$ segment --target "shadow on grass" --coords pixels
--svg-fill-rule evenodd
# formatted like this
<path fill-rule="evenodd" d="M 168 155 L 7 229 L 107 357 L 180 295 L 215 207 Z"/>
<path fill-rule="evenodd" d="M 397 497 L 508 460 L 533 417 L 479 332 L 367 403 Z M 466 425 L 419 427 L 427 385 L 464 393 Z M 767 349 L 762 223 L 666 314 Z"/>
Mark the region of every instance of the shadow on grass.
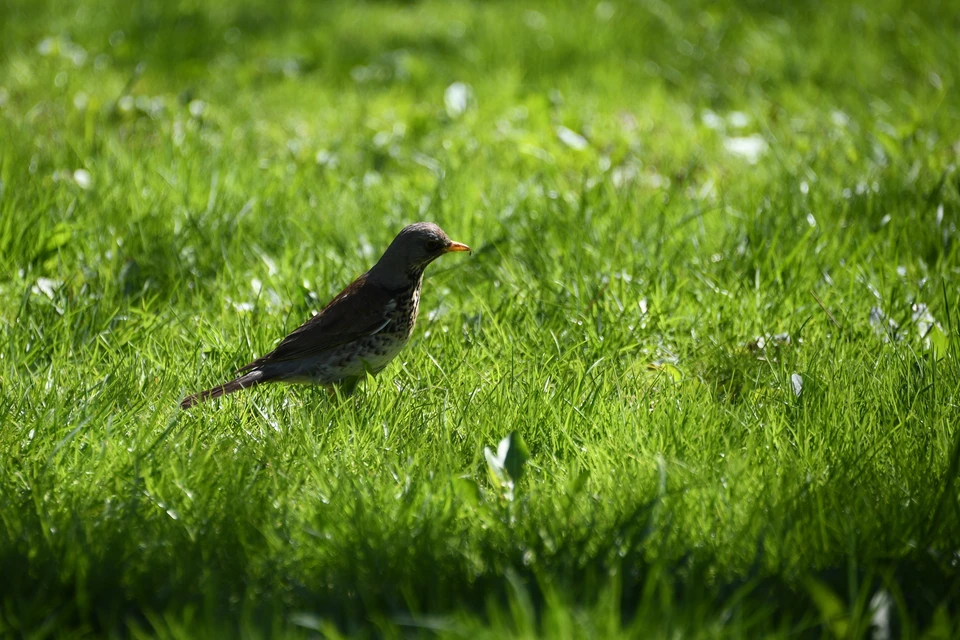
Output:
<path fill-rule="evenodd" d="M 960 615 L 960 581 L 950 559 L 916 547 L 883 561 L 883 573 L 858 571 L 856 558 L 841 559 L 837 566 L 801 571 L 765 571 L 761 546 L 752 571 L 731 571 L 706 551 L 693 549 L 681 558 L 655 562 L 655 503 L 642 504 L 606 525 L 594 523 L 551 543 L 548 523 L 492 527 L 479 537 L 459 544 L 463 526 L 453 509 L 425 524 L 384 528 L 371 510 L 349 514 L 359 535 L 334 541 L 329 533 L 314 531 L 316 546 L 279 523 L 257 523 L 257 514 L 270 512 L 269 506 L 248 502 L 244 513 L 219 512 L 190 535 L 165 514 L 151 515 L 136 496 L 129 505 L 92 528 L 77 512 L 65 528 L 49 527 L 28 498 L 17 504 L 5 499 L 5 525 L 0 532 L 0 561 L 8 578 L 0 584 L 0 610 L 8 632 L 81 631 L 124 636 L 134 627 L 151 628 L 162 619 L 189 619 L 191 609 L 212 617 L 193 622 L 236 632 L 240 629 L 266 631 L 290 625 L 293 614 L 307 614 L 347 632 L 368 632 L 371 619 L 399 624 L 466 614 L 483 619 L 493 610 L 507 610 L 520 597 L 528 606 L 529 624 L 541 625 L 552 594 L 577 607 L 596 606 L 601 594 L 613 592 L 622 625 L 641 624 L 648 630 L 723 625 L 732 620 L 749 633 L 791 628 L 802 637 L 822 637 L 842 615 L 845 628 L 867 633 L 871 619 L 870 596 L 884 589 L 898 605 L 890 616 L 894 630 L 928 628 L 939 612 Z"/>

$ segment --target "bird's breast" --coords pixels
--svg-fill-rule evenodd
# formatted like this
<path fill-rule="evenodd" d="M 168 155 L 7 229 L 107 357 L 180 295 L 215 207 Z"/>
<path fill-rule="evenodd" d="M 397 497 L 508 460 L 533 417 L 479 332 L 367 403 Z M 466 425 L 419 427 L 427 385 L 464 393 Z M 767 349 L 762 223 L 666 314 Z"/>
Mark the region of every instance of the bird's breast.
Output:
<path fill-rule="evenodd" d="M 319 382 L 326 384 L 361 375 L 366 371 L 378 372 L 386 366 L 402 349 L 412 335 L 418 312 L 420 297 L 420 281 L 415 286 L 396 293 L 387 308 L 386 323 L 381 330 L 353 341 L 338 346 L 317 357 L 299 363 L 294 371 L 286 372 L 282 378 L 291 381 Z"/>
<path fill-rule="evenodd" d="M 396 306 L 393 312 L 393 317 L 390 323 L 385 327 L 384 332 L 400 337 L 405 341 L 411 336 L 413 331 L 418 314 L 421 289 L 420 282 L 417 285 L 403 295 L 398 296 Z"/>

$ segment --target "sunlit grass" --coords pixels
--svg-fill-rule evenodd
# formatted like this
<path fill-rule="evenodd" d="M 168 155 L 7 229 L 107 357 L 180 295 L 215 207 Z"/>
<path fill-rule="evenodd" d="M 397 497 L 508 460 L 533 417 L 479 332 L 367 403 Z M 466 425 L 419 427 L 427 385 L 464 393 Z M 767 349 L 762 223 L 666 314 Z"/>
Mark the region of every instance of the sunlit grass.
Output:
<path fill-rule="evenodd" d="M 267 3 L 263 2 L 95 3 L 10 1 L 0 4 L 0 411 L 0 632 L 36 635 L 446 635 L 469 637 L 761 637 L 862 637 L 875 622 L 895 636 L 954 637 L 960 630 L 958 458 L 960 138 L 960 21 L 949 3 L 563 3 Z M 475 253 L 444 258 L 429 269 L 416 337 L 394 364 L 347 399 L 306 388 L 262 387 L 182 413 L 181 397 L 216 383 L 270 347 L 373 263 L 403 224 L 433 219 Z M 510 496 L 483 454 L 515 431 L 531 454 Z"/>

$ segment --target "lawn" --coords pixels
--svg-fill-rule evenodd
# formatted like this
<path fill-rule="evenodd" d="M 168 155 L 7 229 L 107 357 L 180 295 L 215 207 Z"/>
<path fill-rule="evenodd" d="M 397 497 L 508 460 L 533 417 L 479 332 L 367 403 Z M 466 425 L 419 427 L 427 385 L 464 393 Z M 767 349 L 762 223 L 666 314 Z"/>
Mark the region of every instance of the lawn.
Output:
<path fill-rule="evenodd" d="M 960 15 L 953 1 L 848 1 L 357 2 L 0 0 L 0 636 L 325 637 L 957 638 L 960 632 Z M 348 397 L 306 387 L 263 386 L 182 412 L 178 402 L 260 356 L 372 264 L 405 223 L 430 219 L 475 251 L 443 257 L 428 269 L 416 334 L 395 362 Z"/>

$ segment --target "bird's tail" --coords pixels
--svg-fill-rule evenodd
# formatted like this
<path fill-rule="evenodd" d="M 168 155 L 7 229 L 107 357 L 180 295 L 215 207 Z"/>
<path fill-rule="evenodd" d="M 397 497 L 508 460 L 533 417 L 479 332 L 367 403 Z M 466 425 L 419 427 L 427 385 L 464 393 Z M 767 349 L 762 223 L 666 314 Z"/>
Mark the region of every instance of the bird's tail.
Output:
<path fill-rule="evenodd" d="M 230 394 L 240 390 L 254 386 L 267 381 L 262 370 L 254 370 L 223 384 L 187 397 L 182 401 L 180 405 L 182 409 L 188 409 L 200 402 Z"/>

